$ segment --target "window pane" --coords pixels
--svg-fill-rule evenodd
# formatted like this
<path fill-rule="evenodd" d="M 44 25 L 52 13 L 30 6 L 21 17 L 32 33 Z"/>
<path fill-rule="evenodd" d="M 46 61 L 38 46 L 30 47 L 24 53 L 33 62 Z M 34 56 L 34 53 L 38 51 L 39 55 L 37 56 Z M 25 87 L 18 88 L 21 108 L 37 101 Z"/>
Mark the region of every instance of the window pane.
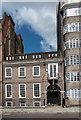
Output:
<path fill-rule="evenodd" d="M 25 85 L 20 85 L 20 95 L 21 97 L 25 97 Z"/>
<path fill-rule="evenodd" d="M 11 77 L 12 76 L 11 72 L 11 68 L 6 68 L 6 77 Z"/>
<path fill-rule="evenodd" d="M 56 65 L 54 65 L 54 77 L 56 77 Z"/>
<path fill-rule="evenodd" d="M 71 73 L 71 81 L 73 81 L 73 73 Z"/>
<path fill-rule="evenodd" d="M 51 64 L 50 67 L 50 77 L 53 77 L 52 66 Z"/>
<path fill-rule="evenodd" d="M 12 106 L 12 102 L 6 102 L 6 106 Z"/>
<path fill-rule="evenodd" d="M 20 77 L 25 77 L 25 67 L 20 67 Z"/>
<path fill-rule="evenodd" d="M 22 101 L 21 103 L 20 101 L 20 106 L 23 107 L 27 106 L 26 105 L 26 102 Z"/>
<path fill-rule="evenodd" d="M 40 106 L 40 102 L 34 102 L 34 106 L 36 107 Z"/>
<path fill-rule="evenodd" d="M 40 97 L 40 89 L 39 86 L 40 88 L 39 84 L 34 84 L 34 97 Z"/>
<path fill-rule="evenodd" d="M 7 92 L 6 90 L 7 94 L 7 97 L 11 97 L 11 85 L 7 85 L 7 90 L 6 88 Z"/>
<path fill-rule="evenodd" d="M 34 75 L 39 75 L 39 67 L 34 67 Z"/>
<path fill-rule="evenodd" d="M 48 66 L 50 67 L 49 71 L 50 69 L 49 73 L 49 77 L 53 78 L 58 76 L 56 75 L 58 74 L 57 71 L 57 65 L 56 64 L 52 64 Z"/>

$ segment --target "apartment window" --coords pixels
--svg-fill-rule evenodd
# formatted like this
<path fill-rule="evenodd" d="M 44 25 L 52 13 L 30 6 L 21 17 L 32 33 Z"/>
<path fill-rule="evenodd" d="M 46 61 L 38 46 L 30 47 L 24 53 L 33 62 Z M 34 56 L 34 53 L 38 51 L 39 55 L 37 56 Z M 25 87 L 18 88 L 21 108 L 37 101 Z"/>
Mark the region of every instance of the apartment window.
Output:
<path fill-rule="evenodd" d="M 74 56 L 67 56 L 65 59 L 65 66 L 75 64 L 81 64 L 81 56 L 76 56 L 72 55 Z"/>
<path fill-rule="evenodd" d="M 7 107 L 13 106 L 13 105 L 12 101 L 7 101 L 6 104 Z"/>
<path fill-rule="evenodd" d="M 19 77 L 26 77 L 26 68 L 24 67 L 20 67 L 18 68 L 19 70 Z"/>
<path fill-rule="evenodd" d="M 70 64 L 73 64 L 73 56 L 70 56 Z"/>
<path fill-rule="evenodd" d="M 26 98 L 26 84 L 19 84 L 19 98 Z"/>
<path fill-rule="evenodd" d="M 76 8 L 72 8 L 68 9 L 70 8 L 64 10 L 63 12 L 63 16 L 64 18 L 67 17 L 72 16 L 76 16 L 81 15 L 81 7 L 79 8 L 80 7 Z"/>
<path fill-rule="evenodd" d="M 80 64 L 80 56 L 76 56 L 76 64 Z M 73 58 L 74 60 L 74 57 Z"/>
<path fill-rule="evenodd" d="M 81 98 L 81 89 L 71 89 L 66 91 L 66 96 L 70 98 Z"/>
<path fill-rule="evenodd" d="M 33 86 L 33 97 L 36 98 L 40 98 L 40 83 L 34 83 Z"/>
<path fill-rule="evenodd" d="M 65 49 L 72 48 L 81 48 L 81 39 L 79 38 L 80 39 L 76 39 L 66 40 L 65 45 Z"/>
<path fill-rule="evenodd" d="M 80 78 L 81 71 L 80 74 L 78 71 L 77 73 L 77 81 L 81 81 Z"/>
<path fill-rule="evenodd" d="M 12 98 L 12 85 L 10 84 L 6 84 L 5 87 L 6 98 Z"/>
<path fill-rule="evenodd" d="M 71 73 L 71 81 L 73 81 L 73 73 Z"/>
<path fill-rule="evenodd" d="M 69 97 L 70 99 L 70 90 L 67 90 L 66 93 L 66 97 Z"/>
<path fill-rule="evenodd" d="M 41 106 L 41 102 L 39 101 L 34 101 L 34 107 L 40 107 Z"/>
<path fill-rule="evenodd" d="M 65 25 L 63 30 L 63 34 L 70 32 L 77 32 L 81 31 L 81 23 L 79 22 L 75 23 L 70 23 Z"/>
<path fill-rule="evenodd" d="M 5 78 L 11 78 L 12 76 L 12 68 L 11 67 L 7 67 L 6 69 L 5 67 Z"/>
<path fill-rule="evenodd" d="M 69 73 L 66 73 L 66 80 L 69 81 L 70 81 L 70 77 Z"/>
<path fill-rule="evenodd" d="M 69 0 L 69 2 L 81 2 L 81 0 Z"/>
<path fill-rule="evenodd" d="M 22 101 L 20 103 L 20 107 L 26 107 L 26 102 Z"/>
<path fill-rule="evenodd" d="M 58 74 L 58 64 L 48 64 L 48 70 L 49 78 L 55 78 L 59 76 L 57 76 Z"/>
<path fill-rule="evenodd" d="M 69 82 L 74 81 L 81 81 L 81 72 L 69 72 L 71 73 L 66 73 L 66 81 L 71 81 Z"/>
<path fill-rule="evenodd" d="M 74 64 L 76 64 L 76 56 L 74 56 Z"/>
<path fill-rule="evenodd" d="M 33 66 L 33 76 L 40 76 L 40 66 Z"/>

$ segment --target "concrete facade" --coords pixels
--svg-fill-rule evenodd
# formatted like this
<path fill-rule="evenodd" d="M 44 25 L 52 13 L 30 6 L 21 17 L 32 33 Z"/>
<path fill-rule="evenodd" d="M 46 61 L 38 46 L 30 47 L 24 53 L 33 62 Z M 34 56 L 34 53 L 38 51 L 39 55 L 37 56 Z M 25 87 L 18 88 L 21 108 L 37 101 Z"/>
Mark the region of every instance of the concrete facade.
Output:
<path fill-rule="evenodd" d="M 63 25 L 62 27 L 61 25 L 61 29 L 64 31 L 66 29 L 67 29 L 67 32 L 65 33 L 61 32 L 61 34 L 63 37 L 63 39 L 62 39 L 64 42 L 63 47 L 67 47 L 68 48 L 64 48 L 64 57 L 66 62 L 66 57 L 68 56 L 80 56 L 80 54 L 81 56 L 80 50 L 81 52 L 81 46 L 76 46 L 75 47 L 76 43 L 75 41 L 77 40 L 78 41 L 80 40 L 81 42 L 81 31 L 79 26 L 79 29 L 78 31 L 77 29 L 78 27 L 76 27 L 79 22 L 80 24 L 81 20 L 81 16 L 80 15 L 81 13 L 77 14 L 76 11 L 79 11 L 81 9 L 81 5 L 80 5 L 81 3 L 78 1 L 76 0 L 75 2 L 74 0 L 72 1 L 67 0 L 66 2 L 61 3 L 60 8 L 61 14 L 62 16 L 62 20 L 61 18 Z M 81 88 L 81 80 L 77 81 L 73 81 L 71 80 L 73 80 L 74 76 L 73 78 L 69 78 L 71 81 L 68 81 L 67 82 L 66 75 L 68 72 L 70 75 L 70 76 L 76 73 L 80 73 L 81 71 L 81 67 L 80 63 L 74 63 L 74 61 L 71 65 L 72 60 L 73 61 L 73 57 L 71 60 L 71 57 L 70 57 L 69 61 L 71 62 L 67 65 L 65 65 L 65 74 L 66 88 L 65 86 L 66 95 L 67 97 L 67 91 L 71 90 L 70 91 L 72 95 L 73 93 L 73 90 L 78 90 L 76 89 L 80 90 Z M 71 96 L 70 100 L 70 104 L 72 105 L 76 105 L 80 103 L 81 99 L 81 98 L 72 98 L 72 96 Z M 66 28 L 63 28 L 66 26 L 68 25 L 69 26 Z M 77 45 L 78 44 L 80 45 L 80 41 L 79 44 L 77 41 Z M 72 10 L 73 12 L 73 13 L 71 12 Z M 79 57 L 79 61 L 80 59 L 80 57 Z M 74 25 L 75 24 L 76 24 L 76 26 Z M 70 25 L 73 25 L 75 26 L 73 26 Z M 71 45 L 72 42 L 72 47 Z M 69 47 L 68 45 L 69 43 Z M 70 28 L 69 27 L 70 26 Z"/>

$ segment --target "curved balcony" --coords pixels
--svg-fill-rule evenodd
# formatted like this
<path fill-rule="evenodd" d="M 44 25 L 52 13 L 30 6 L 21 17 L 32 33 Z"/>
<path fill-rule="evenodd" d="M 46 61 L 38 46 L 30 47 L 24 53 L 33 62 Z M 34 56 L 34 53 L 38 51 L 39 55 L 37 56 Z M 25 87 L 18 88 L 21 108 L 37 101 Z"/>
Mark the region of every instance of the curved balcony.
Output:
<path fill-rule="evenodd" d="M 70 32 L 81 32 L 81 22 L 78 22 L 74 23 L 69 23 L 64 25 L 63 30 L 63 35 Z"/>
<path fill-rule="evenodd" d="M 65 3 L 64 1 L 61 7 L 61 11 L 62 10 L 65 8 L 63 7 L 67 7 L 71 5 L 71 6 L 75 5 L 79 5 L 79 2 L 81 2 L 81 0 L 67 0 Z"/>

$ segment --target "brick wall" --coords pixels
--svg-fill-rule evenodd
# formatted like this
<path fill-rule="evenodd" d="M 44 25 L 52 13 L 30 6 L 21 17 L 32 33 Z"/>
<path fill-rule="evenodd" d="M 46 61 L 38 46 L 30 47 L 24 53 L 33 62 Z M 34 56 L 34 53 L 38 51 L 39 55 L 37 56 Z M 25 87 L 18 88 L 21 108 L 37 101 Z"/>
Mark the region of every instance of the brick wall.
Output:
<path fill-rule="evenodd" d="M 0 107 L 2 104 L 2 22 L 1 24 L 2 20 L 0 18 Z"/>
<path fill-rule="evenodd" d="M 6 13 L 5 11 L 3 18 L 3 23 L 2 27 L 3 31 L 2 35 L 3 39 L 3 58 L 4 60 L 6 56 L 15 54 L 24 53 L 23 41 L 21 37 L 21 39 L 19 39 L 15 32 L 15 28 L 14 30 L 15 25 L 10 15 L 9 17 Z"/>
<path fill-rule="evenodd" d="M 22 65 L 18 64 L 17 65 L 18 61 L 12 61 L 11 63 L 8 61 L 7 61 L 3 63 L 4 69 L 3 68 L 4 72 L 3 70 L 4 74 L 5 74 L 5 67 L 12 67 L 12 77 L 11 79 L 7 78 L 6 79 L 4 75 L 3 78 L 3 105 L 5 105 L 5 102 L 10 100 L 13 101 L 14 106 L 19 106 L 19 101 L 23 100 L 21 99 L 19 99 L 19 84 L 23 83 L 26 84 L 26 99 L 22 99 L 26 101 L 27 106 L 33 106 L 33 102 L 36 101 L 41 101 L 41 104 L 43 107 L 44 103 L 44 97 L 45 99 L 45 103 L 47 106 L 47 93 L 44 92 L 47 91 L 48 86 L 50 85 L 49 81 L 52 81 L 50 80 L 48 81 L 48 64 L 50 63 L 46 63 L 45 65 L 42 63 L 46 61 L 43 59 L 41 59 L 39 63 L 38 60 L 35 64 L 35 61 L 31 64 L 28 63 L 32 61 L 30 60 L 28 60 L 24 61 L 25 62 L 29 64 L 24 64 Z M 59 77 L 57 81 L 57 85 L 60 87 L 61 91 L 64 91 L 64 84 L 63 69 L 63 65 L 61 64 L 62 60 L 62 58 L 53 58 L 51 59 L 47 59 L 48 61 L 50 60 L 52 63 L 53 59 L 55 61 L 57 60 L 58 61 L 59 59 L 60 63 L 58 63 L 58 69 Z M 33 98 L 33 83 L 40 83 L 41 87 L 41 98 Z M 13 98 L 11 99 L 5 99 L 5 84 L 12 84 L 13 96 Z M 26 77 L 24 78 L 19 78 L 18 75 L 18 67 L 22 67 L 20 66 L 25 66 L 26 68 Z M 40 66 L 40 76 L 38 77 L 34 77 L 33 74 L 33 66 Z M 23 60 L 20 62 L 23 63 L 23 62 Z M 14 63 L 15 62 L 14 66 L 12 63 Z M 6 63 L 10 63 L 11 64 L 6 64 Z M 62 98 L 61 99 L 62 101 Z"/>

